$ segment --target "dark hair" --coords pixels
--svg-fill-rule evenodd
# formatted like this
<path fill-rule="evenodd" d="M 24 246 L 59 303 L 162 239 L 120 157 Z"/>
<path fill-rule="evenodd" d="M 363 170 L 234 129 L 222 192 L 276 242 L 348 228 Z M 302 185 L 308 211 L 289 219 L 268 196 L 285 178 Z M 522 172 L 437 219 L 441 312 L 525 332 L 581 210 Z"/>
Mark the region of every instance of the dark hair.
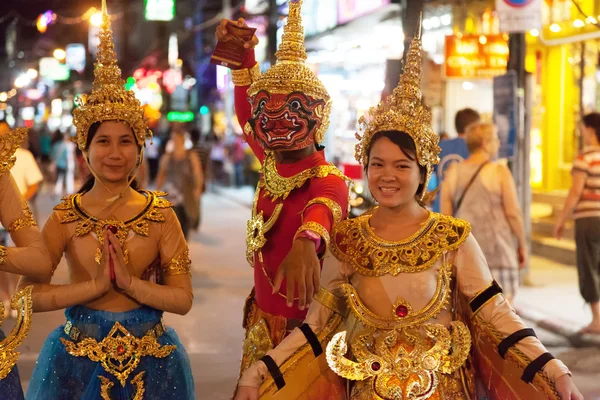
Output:
<path fill-rule="evenodd" d="M 466 128 L 471 124 L 480 121 L 480 116 L 478 112 L 470 108 L 466 108 L 461 110 L 456 113 L 455 120 L 455 126 L 457 134 L 463 134 L 466 132 Z"/>
<path fill-rule="evenodd" d="M 102 122 L 95 122 L 89 127 L 88 134 L 85 149 L 89 149 L 89 147 Z M 89 176 L 85 182 L 78 191 L 77 193 L 83 194 L 91 190 L 94 185 L 95 181 L 94 175 L 90 172 Z M 130 187 L 137 191 L 140 189 L 139 185 L 136 179 L 133 179 L 130 184 Z"/>
<path fill-rule="evenodd" d="M 597 139 L 600 143 L 600 113 L 594 112 L 586 115 L 582 118 L 582 122 L 586 127 L 594 129 Z"/>
<path fill-rule="evenodd" d="M 384 137 L 387 138 L 400 148 L 400 149 L 411 161 L 415 161 L 417 157 L 415 142 L 410 135 L 402 131 L 392 130 L 390 131 L 381 131 L 374 134 L 369 144 L 367 151 L 368 158 L 367 163 L 365 166 L 365 171 L 367 173 L 371 150 L 375 142 Z M 416 193 L 417 198 L 420 198 L 426 188 L 424 183 L 420 183 Z M 427 168 L 418 164 L 421 180 L 425 180 Z"/>

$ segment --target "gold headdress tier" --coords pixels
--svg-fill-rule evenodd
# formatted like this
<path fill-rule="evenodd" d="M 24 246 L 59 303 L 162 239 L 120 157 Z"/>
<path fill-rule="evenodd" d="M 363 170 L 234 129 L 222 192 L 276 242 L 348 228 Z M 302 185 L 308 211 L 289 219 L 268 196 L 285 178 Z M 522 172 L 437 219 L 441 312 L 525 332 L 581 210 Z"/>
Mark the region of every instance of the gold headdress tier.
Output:
<path fill-rule="evenodd" d="M 105 121 L 122 121 L 128 124 L 133 131 L 137 142 L 140 146 L 144 146 L 146 139 L 152 135 L 146 124 L 144 117 L 144 112 L 139 101 L 135 97 L 134 92 L 125 89 L 115 51 L 110 17 L 107 12 L 106 0 L 102 0 L 102 21 L 94 73 L 95 77 L 92 92 L 89 96 L 79 96 L 76 101 L 78 108 L 74 110 L 73 114 L 77 135 L 75 140 L 80 150 L 85 150 L 89 129 L 92 124 Z"/>
<path fill-rule="evenodd" d="M 281 94 L 286 94 L 296 91 L 302 92 L 316 99 L 329 100 L 330 97 L 326 89 L 314 73 L 305 63 L 307 55 L 304 43 L 304 31 L 301 14 L 302 0 L 289 0 L 289 14 L 284 30 L 282 41 L 276 53 L 277 60 L 276 64 L 258 78 L 251 86 L 247 92 L 251 98 L 264 89 L 270 93 Z"/>
<path fill-rule="evenodd" d="M 14 165 L 16 161 L 15 153 L 23 141 L 27 139 L 28 135 L 28 129 L 24 128 L 18 128 L 1 135 L 0 136 L 0 174 L 10 171 Z"/>
<path fill-rule="evenodd" d="M 356 138 L 360 141 L 356 146 L 355 158 L 365 167 L 368 163 L 368 153 L 372 137 L 378 132 L 385 131 L 402 131 L 411 136 L 415 143 L 417 154 L 417 160 L 420 165 L 426 167 L 428 171 L 428 180 L 434 165 L 439 164 L 439 137 L 434 133 L 431 122 L 431 111 L 423 102 L 421 90 L 421 71 L 422 65 L 421 28 L 411 44 L 407 56 L 403 73 L 400 78 L 399 84 L 388 98 L 377 106 L 370 109 L 367 115 L 360 118 L 359 123 L 361 134 L 357 133 Z"/>

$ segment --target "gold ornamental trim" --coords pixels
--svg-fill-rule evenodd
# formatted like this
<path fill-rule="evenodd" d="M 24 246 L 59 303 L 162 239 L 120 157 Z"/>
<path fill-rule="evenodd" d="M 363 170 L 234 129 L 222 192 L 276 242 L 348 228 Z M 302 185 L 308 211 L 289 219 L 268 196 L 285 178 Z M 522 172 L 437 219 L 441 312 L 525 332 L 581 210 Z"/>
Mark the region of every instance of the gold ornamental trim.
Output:
<path fill-rule="evenodd" d="M 0 136 L 0 174 L 2 174 L 10 171 L 16 162 L 15 152 L 28 137 L 28 129 L 24 128 L 17 128 L 17 129 L 10 131 L 5 134 Z"/>
<path fill-rule="evenodd" d="M 322 238 L 325 243 L 326 248 L 323 252 L 323 257 L 326 253 L 330 245 L 330 235 L 326 228 L 322 225 L 318 223 L 313 221 L 309 221 L 302 224 L 298 229 L 294 237 L 294 241 L 303 231 L 309 231 L 313 232 L 317 234 Z"/>
<path fill-rule="evenodd" d="M 6 246 L 2 245 L 0 245 L 0 264 L 5 264 L 6 261 L 5 258 L 8 254 Z"/>
<path fill-rule="evenodd" d="M 338 294 L 329 291 L 321 286 L 318 292 L 314 297 L 314 301 L 315 300 L 332 311 L 344 317 L 348 314 L 348 307 L 345 299 L 343 295 L 336 295 Z"/>
<path fill-rule="evenodd" d="M 408 309 L 409 313 L 404 317 L 398 317 L 395 313 L 395 308 L 390 312 L 390 316 L 380 316 L 371 311 L 361 300 L 355 288 L 350 284 L 345 283 L 340 286 L 340 290 L 345 294 L 348 306 L 353 313 L 364 325 L 378 329 L 399 329 L 406 328 L 423 323 L 437 317 L 444 308 L 450 304 L 451 294 L 452 264 L 444 263 L 441 267 L 438 276 L 438 280 L 435 292 L 429 303 L 421 310 L 415 311 L 410 308 Z M 393 305 L 407 304 L 404 300 L 399 297 Z"/>
<path fill-rule="evenodd" d="M 272 214 L 265 223 L 263 211 L 258 212 L 258 203 L 260 196 L 260 187 L 257 186 L 253 199 L 252 212 L 252 218 L 247 222 L 246 237 L 246 256 L 248 263 L 252 266 L 254 266 L 254 254 L 258 252 L 259 261 L 263 263 L 262 250 L 267 241 L 265 235 L 272 229 L 279 217 L 283 207 L 283 203 L 281 202 L 275 206 L 275 208 Z"/>
<path fill-rule="evenodd" d="M 26 200 L 22 200 L 22 217 L 17 219 L 10 223 L 9 227 L 7 229 L 8 232 L 16 232 L 24 228 L 31 226 L 37 226 L 37 224 Z"/>
<path fill-rule="evenodd" d="M 146 371 L 142 371 L 133 378 L 130 383 L 134 386 L 136 390 L 134 396 L 130 399 L 135 400 L 143 400 L 143 396 L 145 392 L 145 388 L 143 378 Z M 103 376 L 97 376 L 101 381 L 101 396 L 102 400 L 112 400 L 112 397 L 110 395 L 110 391 L 115 384 L 107 378 Z"/>
<path fill-rule="evenodd" d="M 431 212 L 423 227 L 413 235 L 401 241 L 388 241 L 378 237 L 370 226 L 371 215 L 363 215 L 357 218 L 345 220 L 333 227 L 331 252 L 341 261 L 346 262 L 353 266 L 359 274 L 367 276 L 382 276 L 388 274 L 396 276 L 401 273 L 414 273 L 426 270 L 433 266 L 443 254 L 455 250 L 467 240 L 471 230 L 470 224 L 466 221 L 436 213 Z"/>
<path fill-rule="evenodd" d="M 15 325 L 12 331 L 8 334 L 6 338 L 0 342 L 0 380 L 6 378 L 16 363 L 21 353 L 15 350 L 21 345 L 27 336 L 30 330 L 33 310 L 32 297 L 33 286 L 28 286 L 20 290 L 11 298 L 11 308 L 17 311 L 17 317 Z M 0 326 L 4 316 L 4 306 L 0 301 Z"/>
<path fill-rule="evenodd" d="M 335 201 L 329 198 L 325 197 L 318 197 L 309 201 L 305 207 L 302 214 L 311 206 L 315 204 L 320 204 L 324 205 L 329 208 L 332 214 L 334 224 L 342 221 L 343 214 L 341 206 Z"/>
<path fill-rule="evenodd" d="M 265 159 L 262 168 L 263 179 L 259 182 L 259 186 L 265 190 L 267 196 L 275 200 L 281 198 L 285 200 L 293 190 L 300 188 L 310 179 L 317 178 L 323 178 L 332 175 L 336 176 L 346 181 L 352 182 L 338 168 L 333 165 L 325 165 L 312 167 L 290 177 L 283 177 L 279 174 L 273 153 L 268 150 L 265 154 Z"/>
<path fill-rule="evenodd" d="M 176 345 L 160 345 L 153 329 L 141 338 L 137 338 L 117 321 L 107 336 L 100 342 L 88 337 L 76 343 L 60 338 L 68 353 L 73 356 L 78 357 L 88 357 L 91 361 L 100 363 L 106 372 L 116 377 L 124 388 L 128 377 L 138 366 L 142 357 L 149 356 L 159 358 L 164 358 L 168 356 L 176 349 Z"/>
<path fill-rule="evenodd" d="M 171 262 L 165 267 L 164 272 L 164 276 L 173 276 L 187 274 L 191 274 L 191 260 L 189 254 L 189 249 L 186 248 L 186 250 L 178 256 L 171 260 Z"/>
<path fill-rule="evenodd" d="M 243 343 L 243 359 L 245 362 L 241 367 L 242 372 L 246 369 L 266 355 L 268 351 L 272 350 L 274 347 L 268 327 L 265 319 L 261 318 L 249 329 Z"/>
<path fill-rule="evenodd" d="M 260 66 L 257 62 L 253 67 L 245 69 L 237 70 L 231 70 L 232 76 L 232 80 L 235 86 L 249 86 L 259 78 L 261 74 Z"/>

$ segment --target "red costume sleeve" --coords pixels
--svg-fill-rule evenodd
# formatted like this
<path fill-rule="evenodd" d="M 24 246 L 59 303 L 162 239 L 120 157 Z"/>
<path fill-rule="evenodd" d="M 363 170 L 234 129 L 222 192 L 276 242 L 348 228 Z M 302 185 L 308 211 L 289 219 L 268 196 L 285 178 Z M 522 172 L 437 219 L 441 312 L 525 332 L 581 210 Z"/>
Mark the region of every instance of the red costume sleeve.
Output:
<path fill-rule="evenodd" d="M 236 86 L 234 90 L 234 99 L 236 115 L 243 130 L 251 116 L 251 105 L 248 99 L 247 92 L 250 86 Z M 254 136 L 250 135 L 244 129 L 244 133 L 246 140 L 256 156 L 262 164 L 264 159 L 264 151 Z M 253 67 L 256 65 L 255 54 L 254 50 L 252 49 L 246 53 L 242 67 L 244 69 L 248 69 Z"/>
<path fill-rule="evenodd" d="M 312 182 L 310 188 L 311 200 L 322 198 L 330 200 L 337 204 L 341 210 L 341 220 L 346 219 L 348 208 L 348 188 L 346 182 L 339 177 L 331 175 L 324 178 L 317 179 Z M 330 235 L 334 222 L 334 212 L 331 207 L 323 202 L 317 202 L 308 206 L 303 213 L 303 223 L 316 222 L 325 228 Z"/>

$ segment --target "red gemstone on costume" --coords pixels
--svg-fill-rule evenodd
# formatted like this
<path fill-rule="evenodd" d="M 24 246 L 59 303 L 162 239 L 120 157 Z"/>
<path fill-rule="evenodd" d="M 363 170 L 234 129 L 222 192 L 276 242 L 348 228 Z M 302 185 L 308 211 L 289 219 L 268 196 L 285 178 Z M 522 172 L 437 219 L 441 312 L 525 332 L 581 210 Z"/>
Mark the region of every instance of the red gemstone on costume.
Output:
<path fill-rule="evenodd" d="M 379 362 L 373 362 L 371 365 L 371 369 L 376 372 L 380 370 L 381 366 Z"/>
<path fill-rule="evenodd" d="M 119 345 L 117 348 L 118 355 L 119 354 L 123 354 L 125 351 L 125 349 L 123 345 Z"/>
<path fill-rule="evenodd" d="M 109 230 L 114 234 L 118 234 L 117 233 L 118 230 L 116 226 L 112 225 L 108 225 L 107 228 Z"/>
<path fill-rule="evenodd" d="M 396 315 L 401 318 L 403 318 L 407 316 L 408 314 L 408 309 L 407 307 L 403 305 L 399 305 L 396 309 Z"/>

